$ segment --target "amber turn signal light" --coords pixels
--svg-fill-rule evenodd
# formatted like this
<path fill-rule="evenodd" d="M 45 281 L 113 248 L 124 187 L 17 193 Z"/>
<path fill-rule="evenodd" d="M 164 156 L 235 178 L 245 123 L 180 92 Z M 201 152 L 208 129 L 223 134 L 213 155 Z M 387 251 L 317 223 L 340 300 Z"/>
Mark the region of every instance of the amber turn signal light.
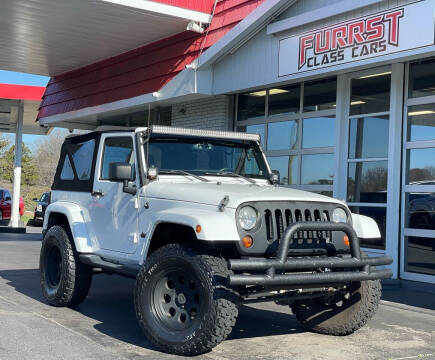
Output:
<path fill-rule="evenodd" d="M 344 240 L 344 245 L 346 246 L 350 246 L 350 242 L 348 236 L 346 235 L 344 235 L 343 242 Z"/>
<path fill-rule="evenodd" d="M 251 248 L 253 245 L 253 238 L 250 236 L 248 235 L 242 238 L 242 243 L 245 248 Z"/>
<path fill-rule="evenodd" d="M 201 225 L 198 224 L 196 227 L 196 232 L 199 233 L 200 233 L 202 229 Z"/>

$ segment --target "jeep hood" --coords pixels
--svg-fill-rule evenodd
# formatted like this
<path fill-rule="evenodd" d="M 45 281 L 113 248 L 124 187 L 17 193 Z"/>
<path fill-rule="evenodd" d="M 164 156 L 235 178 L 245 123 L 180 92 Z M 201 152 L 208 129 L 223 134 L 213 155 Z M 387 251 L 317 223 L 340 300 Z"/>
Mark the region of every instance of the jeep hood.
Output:
<path fill-rule="evenodd" d="M 154 198 L 197 203 L 218 206 L 225 196 L 229 196 L 229 201 L 226 207 L 236 208 L 242 203 L 250 201 L 276 201 L 280 200 L 287 201 L 304 201 L 325 202 L 341 204 L 343 203 L 335 199 L 314 193 L 279 186 L 265 185 L 241 184 L 218 184 L 214 182 L 207 183 L 195 182 L 189 183 L 161 182 L 155 181 L 146 186 L 145 194 L 149 198 Z"/>

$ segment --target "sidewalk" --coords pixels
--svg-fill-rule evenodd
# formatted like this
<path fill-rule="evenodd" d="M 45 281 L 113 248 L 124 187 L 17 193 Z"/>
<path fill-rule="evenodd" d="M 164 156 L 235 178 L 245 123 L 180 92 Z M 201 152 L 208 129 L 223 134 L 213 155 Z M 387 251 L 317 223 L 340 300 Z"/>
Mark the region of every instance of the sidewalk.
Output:
<path fill-rule="evenodd" d="M 383 290 L 382 303 L 389 306 L 417 311 L 421 313 L 426 313 L 435 315 L 435 284 L 422 283 L 418 282 L 403 280 L 388 280 L 383 282 Z"/>

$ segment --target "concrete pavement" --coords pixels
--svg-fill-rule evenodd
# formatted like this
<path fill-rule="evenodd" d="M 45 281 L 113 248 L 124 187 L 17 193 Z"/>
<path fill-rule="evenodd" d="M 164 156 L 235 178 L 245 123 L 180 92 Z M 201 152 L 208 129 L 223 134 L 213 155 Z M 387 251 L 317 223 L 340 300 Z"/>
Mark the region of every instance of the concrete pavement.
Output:
<path fill-rule="evenodd" d="M 29 234 L 0 234 L 0 359 L 142 359 L 172 359 L 181 358 L 157 352 L 144 337 L 136 321 L 133 308 L 132 293 L 134 281 L 114 275 L 110 276 L 103 274 L 94 276 L 92 288 L 86 301 L 76 309 L 58 308 L 51 307 L 44 303 L 40 292 L 38 263 L 41 236 L 38 229 Z M 404 289 L 394 284 L 385 286 L 384 299 L 376 316 L 367 326 L 351 336 L 343 337 L 332 337 L 306 332 L 287 308 L 268 303 L 241 308 L 239 320 L 229 339 L 209 353 L 199 357 L 199 359 L 350 359 L 354 360 L 365 359 L 435 359 L 435 294 Z"/>

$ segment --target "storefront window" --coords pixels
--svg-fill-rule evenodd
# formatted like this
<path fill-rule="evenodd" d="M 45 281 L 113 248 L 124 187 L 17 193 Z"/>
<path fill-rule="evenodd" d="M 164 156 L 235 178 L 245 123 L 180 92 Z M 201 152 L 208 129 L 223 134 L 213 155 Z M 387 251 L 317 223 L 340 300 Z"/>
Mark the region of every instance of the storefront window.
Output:
<path fill-rule="evenodd" d="M 292 185 L 299 189 L 332 195 L 332 188 L 335 165 L 334 160 L 334 150 L 336 134 L 335 130 L 337 81 L 335 77 L 319 81 L 272 88 L 238 95 L 238 114 L 236 124 L 236 130 L 260 134 L 264 148 L 272 169 L 280 171 L 282 185 Z M 256 113 L 248 109 L 248 101 L 254 101 L 256 105 L 260 104 L 259 99 L 264 97 Z M 263 104 L 265 108 L 264 114 L 259 109 L 263 110 Z"/>
<path fill-rule="evenodd" d="M 302 155 L 302 162 L 301 183 L 309 185 L 332 185 L 334 176 L 334 158 L 333 154 L 318 154 L 314 155 Z"/>
<path fill-rule="evenodd" d="M 303 148 L 329 147 L 333 147 L 335 143 L 335 119 L 334 115 L 329 117 L 319 117 L 309 118 L 303 119 L 303 137 L 302 141 Z"/>
<path fill-rule="evenodd" d="M 265 115 L 265 109 L 266 93 L 267 92 L 264 90 L 243 94 L 238 95 L 238 120 L 246 120 L 251 118 L 264 117 Z"/>
<path fill-rule="evenodd" d="M 335 109 L 336 105 L 336 101 L 337 85 L 336 78 L 331 78 L 323 80 L 304 84 L 304 101 L 303 108 L 304 112 L 316 111 L 332 109 Z"/>
<path fill-rule="evenodd" d="M 298 113 L 300 110 L 300 85 L 286 87 L 269 89 L 268 106 L 268 112 L 269 116 L 273 115 L 289 113 Z"/>
<path fill-rule="evenodd" d="M 386 242 L 386 207 L 371 207 L 355 206 L 351 206 L 350 209 L 353 213 L 368 216 L 375 220 L 379 228 L 381 234 L 381 238 L 368 239 L 364 238 L 360 238 L 360 243 L 361 247 L 371 248 L 384 250 Z"/>
<path fill-rule="evenodd" d="M 354 162 L 348 164 L 347 202 L 368 203 L 387 203 L 387 191 L 388 165 L 388 161 L 368 161 L 366 162 Z"/>
<path fill-rule="evenodd" d="M 298 129 L 297 121 L 293 120 L 291 121 L 268 123 L 268 135 L 267 150 L 274 150 L 295 149 L 297 145 Z"/>
<path fill-rule="evenodd" d="M 422 97 L 428 96 L 435 95 L 435 59 L 429 59 L 431 60 L 422 61 L 415 63 L 410 64 L 409 69 L 409 98 Z"/>
<path fill-rule="evenodd" d="M 239 126 L 237 129 L 237 131 L 249 133 L 256 134 L 260 135 L 261 143 L 261 144 L 264 150 L 265 146 L 265 142 L 264 144 L 265 138 L 265 124 L 257 124 L 253 125 Z"/>
<path fill-rule="evenodd" d="M 415 229 L 431 230 L 435 230 L 435 193 L 426 193 L 412 192 L 406 194 L 405 204 L 406 210 L 405 227 Z"/>
<path fill-rule="evenodd" d="M 406 252 L 405 271 L 422 274 L 435 275 L 435 238 L 425 237 L 410 236 L 405 238 Z"/>
<path fill-rule="evenodd" d="M 279 171 L 280 175 L 280 183 L 283 185 L 288 185 L 297 184 L 298 180 L 298 156 L 280 156 L 278 157 L 268 157 L 268 159 L 271 169 Z"/>
<path fill-rule="evenodd" d="M 370 114 L 384 112 L 388 112 L 390 105 L 390 93 L 391 75 L 388 73 L 381 73 L 368 76 L 352 79 L 351 90 L 350 115 Z"/>
<path fill-rule="evenodd" d="M 435 148 L 424 148 L 422 149 L 411 149 L 407 151 L 409 161 L 407 170 L 408 184 L 413 185 L 435 185 Z"/>
<path fill-rule="evenodd" d="M 373 117 L 351 118 L 349 126 L 349 159 L 374 158 L 382 158 L 388 156 L 389 121 L 389 116 L 379 116 L 377 117 Z"/>
<path fill-rule="evenodd" d="M 435 140 L 435 104 L 426 104 L 424 105 L 412 106 L 408 107 L 408 141 L 416 141 Z"/>

